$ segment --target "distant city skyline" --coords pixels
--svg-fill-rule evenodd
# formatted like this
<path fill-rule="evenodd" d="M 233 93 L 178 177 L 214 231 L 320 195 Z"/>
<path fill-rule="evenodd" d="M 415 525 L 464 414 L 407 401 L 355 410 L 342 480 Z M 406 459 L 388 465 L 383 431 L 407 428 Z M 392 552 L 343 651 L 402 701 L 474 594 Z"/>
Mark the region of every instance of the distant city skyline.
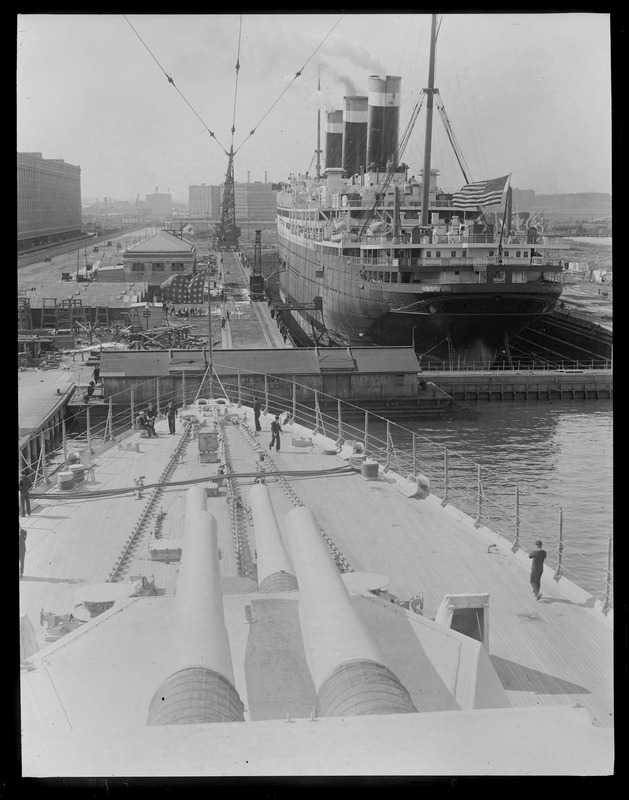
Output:
<path fill-rule="evenodd" d="M 146 197 L 154 192 L 144 192 L 146 193 L 136 193 L 131 199 L 127 198 L 108 197 L 104 195 L 91 197 L 82 196 L 82 205 L 100 203 L 135 203 L 138 194 L 140 202 L 144 202 Z M 553 193 L 539 192 L 532 188 L 521 189 L 518 187 L 511 187 L 516 191 L 529 192 L 533 191 L 536 197 L 563 197 L 575 195 L 601 195 L 611 200 L 611 192 L 557 192 Z M 176 197 L 171 193 L 173 204 L 187 204 L 189 198 L 187 193 L 181 197 Z M 278 183 L 278 181 L 273 181 L 269 180 L 268 183 Z M 207 184 L 210 185 L 220 185 L 218 184 Z"/>
<path fill-rule="evenodd" d="M 430 14 L 305 14 L 183 15 L 59 14 L 18 14 L 17 83 L 17 149 L 80 166 L 84 196 L 134 200 L 159 188 L 181 202 L 190 184 L 219 184 L 224 180 L 229 147 L 235 146 L 235 180 L 284 181 L 290 172 L 314 172 L 317 111 L 321 111 L 321 146 L 325 150 L 325 112 L 341 106 L 344 94 L 366 93 L 370 74 L 402 76 L 401 133 L 426 83 Z M 441 14 L 437 53 L 436 84 L 473 180 L 511 173 L 511 185 L 545 194 L 611 191 L 611 79 L 610 14 L 571 13 Z M 444 189 L 457 189 L 465 183 L 438 116 L 435 112 L 432 160 Z M 422 167 L 425 118 L 423 108 L 402 158 L 416 175 Z"/>

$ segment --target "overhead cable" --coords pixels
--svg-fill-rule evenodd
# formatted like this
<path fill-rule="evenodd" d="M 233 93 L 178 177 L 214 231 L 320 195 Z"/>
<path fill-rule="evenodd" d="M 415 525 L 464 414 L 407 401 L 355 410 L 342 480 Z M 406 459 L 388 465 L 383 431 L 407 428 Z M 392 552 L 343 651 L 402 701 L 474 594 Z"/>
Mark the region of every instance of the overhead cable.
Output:
<path fill-rule="evenodd" d="M 244 144 L 257 130 L 260 125 L 273 109 L 292 85 L 298 77 L 300 77 L 308 64 L 326 41 L 340 22 L 344 15 L 341 15 L 332 27 L 298 72 L 296 72 L 290 83 L 285 88 L 259 121 L 250 132 L 240 145 L 235 152 L 237 152 Z"/>
<path fill-rule="evenodd" d="M 175 89 L 184 101 L 199 120 L 212 138 L 216 141 L 223 151 L 227 154 L 227 151 L 207 125 L 175 84 L 174 79 L 166 72 L 148 46 L 127 18 L 124 14 L 122 15 L 160 69 L 164 74 L 169 82 Z"/>

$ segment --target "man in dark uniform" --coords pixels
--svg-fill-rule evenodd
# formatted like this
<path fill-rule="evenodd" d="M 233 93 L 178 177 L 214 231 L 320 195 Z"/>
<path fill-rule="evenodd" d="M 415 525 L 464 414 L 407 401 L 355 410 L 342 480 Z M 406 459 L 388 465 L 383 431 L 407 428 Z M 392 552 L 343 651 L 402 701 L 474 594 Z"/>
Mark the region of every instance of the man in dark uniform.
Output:
<path fill-rule="evenodd" d="M 27 531 L 19 527 L 19 560 L 20 578 L 24 577 L 23 576 L 26 550 L 26 545 Z"/>
<path fill-rule="evenodd" d="M 155 422 L 157 415 L 157 410 L 153 406 L 153 404 L 149 402 L 147 409 L 145 413 L 148 421 L 149 431 L 149 437 L 157 437 L 157 434 L 155 430 Z"/>
<path fill-rule="evenodd" d="M 276 446 L 276 451 L 280 451 L 280 437 L 282 430 L 280 424 L 279 415 L 276 415 L 275 418 L 271 424 L 271 431 L 272 437 L 271 441 L 269 445 L 269 449 L 272 450 L 274 443 Z"/>
<path fill-rule="evenodd" d="M 30 516 L 31 512 L 30 499 L 29 491 L 32 486 L 32 482 L 25 470 L 21 476 L 19 482 L 19 486 L 21 509 L 22 516 L 26 515 Z"/>
<path fill-rule="evenodd" d="M 255 429 L 257 433 L 261 431 L 260 419 L 261 411 L 262 404 L 260 399 L 256 398 L 253 409 L 254 413 Z"/>
<path fill-rule="evenodd" d="M 171 399 L 168 403 L 166 413 L 167 418 L 169 427 L 169 434 L 174 435 L 176 431 L 175 428 L 175 424 L 177 411 L 175 405 Z"/>
<path fill-rule="evenodd" d="M 529 557 L 532 561 L 530 576 L 530 582 L 535 596 L 538 601 L 542 595 L 540 591 L 541 577 L 542 575 L 544 562 L 547 554 L 546 551 L 542 549 L 542 541 L 538 540 L 535 543 L 536 549 L 529 553 Z"/>

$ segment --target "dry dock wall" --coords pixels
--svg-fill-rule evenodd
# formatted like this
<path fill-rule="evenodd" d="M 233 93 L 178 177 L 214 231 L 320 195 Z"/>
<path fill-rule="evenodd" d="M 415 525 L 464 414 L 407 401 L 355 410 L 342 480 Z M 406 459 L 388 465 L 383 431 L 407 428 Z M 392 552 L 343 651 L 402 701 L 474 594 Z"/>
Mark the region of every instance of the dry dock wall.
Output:
<path fill-rule="evenodd" d="M 426 373 L 437 386 L 451 396 L 454 401 L 525 400 L 598 399 L 613 399 L 613 373 L 609 371 L 598 371 L 590 373 L 549 373 L 515 374 L 511 373 L 465 374 Z"/>

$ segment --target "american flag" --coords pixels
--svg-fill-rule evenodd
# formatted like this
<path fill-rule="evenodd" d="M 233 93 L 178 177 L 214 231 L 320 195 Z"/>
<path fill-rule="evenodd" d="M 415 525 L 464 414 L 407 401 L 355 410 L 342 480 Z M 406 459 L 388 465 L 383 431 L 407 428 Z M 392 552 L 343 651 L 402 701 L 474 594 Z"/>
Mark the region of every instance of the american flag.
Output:
<path fill-rule="evenodd" d="M 499 178 L 476 182 L 463 186 L 460 191 L 453 194 L 452 201 L 452 205 L 459 208 L 474 208 L 481 206 L 500 203 L 506 186 L 509 179 L 509 175 Z"/>
<path fill-rule="evenodd" d="M 205 299 L 207 271 L 203 270 L 193 275 L 173 275 L 161 284 L 162 293 L 164 300 L 175 303 L 203 304 Z"/>

